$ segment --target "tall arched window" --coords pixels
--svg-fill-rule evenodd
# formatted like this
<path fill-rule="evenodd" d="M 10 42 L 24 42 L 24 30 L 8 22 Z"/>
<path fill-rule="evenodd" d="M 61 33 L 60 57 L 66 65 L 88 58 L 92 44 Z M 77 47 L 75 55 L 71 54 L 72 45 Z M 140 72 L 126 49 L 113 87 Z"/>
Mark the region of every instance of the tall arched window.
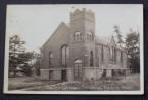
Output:
<path fill-rule="evenodd" d="M 102 43 L 101 50 L 101 59 L 103 63 L 104 61 L 104 50 L 103 45 Z"/>
<path fill-rule="evenodd" d="M 114 48 L 114 62 L 116 65 L 116 48 Z"/>
<path fill-rule="evenodd" d="M 110 46 L 110 56 L 112 62 L 113 60 L 113 46 Z"/>
<path fill-rule="evenodd" d="M 93 52 L 91 50 L 90 55 L 90 66 L 94 66 L 94 64 L 93 61 L 94 63 L 93 58 Z"/>
<path fill-rule="evenodd" d="M 123 52 L 121 50 L 121 63 L 123 63 Z"/>
<path fill-rule="evenodd" d="M 49 54 L 49 66 L 53 66 L 53 61 L 54 57 L 52 53 L 50 51 Z"/>
<path fill-rule="evenodd" d="M 61 54 L 62 52 L 61 56 L 62 64 L 63 66 L 67 66 L 67 64 L 69 61 L 69 47 L 67 45 L 63 45 L 61 48 Z"/>

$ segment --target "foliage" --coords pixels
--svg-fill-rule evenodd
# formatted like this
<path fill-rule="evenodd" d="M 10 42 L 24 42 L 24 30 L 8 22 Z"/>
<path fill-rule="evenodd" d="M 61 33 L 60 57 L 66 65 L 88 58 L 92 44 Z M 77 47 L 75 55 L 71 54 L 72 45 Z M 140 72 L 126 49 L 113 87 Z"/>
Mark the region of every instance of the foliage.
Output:
<path fill-rule="evenodd" d="M 25 63 L 24 66 L 21 67 L 22 73 L 23 71 L 25 75 L 28 76 L 32 76 L 33 72 L 32 71 L 32 66 L 31 66 L 27 63 Z"/>
<path fill-rule="evenodd" d="M 18 56 L 19 58 L 19 64 L 23 64 L 23 66 L 20 66 L 20 68 L 22 71 L 22 73 L 23 71 L 26 76 L 31 76 L 32 74 L 32 62 L 34 55 L 32 52 L 25 52 L 27 53 L 22 53 Z"/>
<path fill-rule="evenodd" d="M 139 46 L 140 48 L 139 43 L 139 33 L 134 31 L 131 29 L 130 28 L 130 32 L 127 34 L 126 38 L 124 37 L 123 36 L 121 33 L 119 26 L 114 26 L 114 32 L 115 32 L 114 36 L 115 34 L 114 39 L 116 40 L 115 43 L 116 41 L 116 46 L 122 49 L 125 49 L 127 51 L 128 59 L 128 65 L 131 70 L 134 70 L 131 72 L 140 72 L 140 53 Z"/>
<path fill-rule="evenodd" d="M 140 72 L 140 53 L 139 46 L 140 48 L 139 41 L 139 33 L 133 31 L 131 32 L 127 35 L 126 42 L 126 47 L 128 56 L 128 60 L 129 66 L 131 69 L 134 69 L 133 73 L 134 72 Z"/>
<path fill-rule="evenodd" d="M 23 46 L 25 42 L 21 40 L 19 36 L 18 35 L 14 35 L 10 37 L 9 42 L 9 73 L 13 72 L 13 77 L 17 76 L 16 75 L 17 69 L 16 69 L 18 65 L 19 61 L 19 56 L 18 58 L 19 54 L 20 54 L 24 52 L 25 50 L 25 48 Z"/>
<path fill-rule="evenodd" d="M 19 36 L 15 34 L 16 35 L 11 36 L 9 40 L 9 77 L 10 76 L 12 77 L 10 74 L 11 72 L 13 73 L 13 77 L 15 77 L 16 77 L 16 73 L 19 72 L 19 71 L 24 73 L 25 75 L 30 76 L 32 72 L 31 73 L 32 67 L 31 61 L 32 63 L 34 53 L 32 52 L 25 52 L 25 46 L 24 48 L 25 41 L 21 40 Z"/>

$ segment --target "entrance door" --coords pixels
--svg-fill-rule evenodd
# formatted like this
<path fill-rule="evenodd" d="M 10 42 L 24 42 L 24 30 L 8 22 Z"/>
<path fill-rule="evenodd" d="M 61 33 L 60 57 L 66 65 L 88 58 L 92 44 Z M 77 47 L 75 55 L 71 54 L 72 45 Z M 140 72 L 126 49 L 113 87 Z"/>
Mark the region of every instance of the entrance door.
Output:
<path fill-rule="evenodd" d="M 77 60 L 75 61 L 74 72 L 74 79 L 75 81 L 79 81 L 82 80 L 82 61 L 81 60 Z"/>
<path fill-rule="evenodd" d="M 61 75 L 62 73 L 62 78 L 61 76 L 62 80 L 62 81 L 66 81 L 66 70 L 64 70 L 66 69 L 62 70 Z"/>

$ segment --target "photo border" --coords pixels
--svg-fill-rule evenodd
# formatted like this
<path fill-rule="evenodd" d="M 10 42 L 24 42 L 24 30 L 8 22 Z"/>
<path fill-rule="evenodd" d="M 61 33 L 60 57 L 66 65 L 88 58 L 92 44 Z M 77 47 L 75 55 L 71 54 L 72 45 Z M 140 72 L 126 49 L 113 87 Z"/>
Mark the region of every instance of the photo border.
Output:
<path fill-rule="evenodd" d="M 76 94 L 80 95 L 78 94 L 89 95 L 87 94 L 92 95 L 140 95 L 144 94 L 144 64 L 143 49 L 144 45 L 143 40 L 143 33 L 140 33 L 140 90 L 134 91 L 70 91 L 72 90 L 64 91 L 30 91 L 14 90 L 8 90 L 8 69 L 9 53 L 9 34 L 6 32 L 7 33 L 5 37 L 5 60 L 4 75 L 4 87 L 3 92 L 7 94 Z M 135 4 L 133 5 L 138 5 L 143 7 L 143 5 L 141 4 Z M 103 5 L 101 4 L 90 4 L 93 5 Z M 107 4 L 110 5 L 116 6 L 116 4 Z M 52 4 L 47 4 L 49 5 L 45 5 L 47 6 L 54 5 Z M 55 5 L 53 6 L 59 5 L 57 6 L 61 5 L 61 4 L 55 4 L 57 5 Z M 126 7 L 126 4 L 122 4 L 125 5 Z M 62 4 L 62 5 L 64 5 L 66 4 Z M 72 4 L 75 5 L 77 4 Z M 105 5 L 107 5 L 106 3 Z M 143 21 L 142 22 L 143 24 Z"/>
<path fill-rule="evenodd" d="M 25 94 L 10 94 L 3 94 L 3 90 L 4 82 L 3 84 L 4 72 L 4 58 L 5 50 L 4 52 L 5 44 L 5 39 L 6 15 L 6 5 L 9 4 L 144 4 L 144 41 L 143 39 L 144 44 L 148 43 L 148 38 L 147 40 L 148 35 L 146 34 L 148 31 L 148 20 L 146 20 L 148 17 L 148 1 L 146 0 L 107 0 L 84 0 L 86 1 L 80 0 L 79 1 L 73 0 L 0 0 L 0 47 L 1 45 L 0 52 L 0 91 L 0 99 L 3 100 L 27 100 L 47 100 L 51 99 L 58 100 L 70 100 L 68 99 L 73 100 L 77 99 L 80 100 L 147 100 L 148 98 L 148 86 L 145 84 L 148 84 L 148 79 L 145 77 L 148 77 L 148 68 L 146 67 L 144 69 L 144 91 L 145 91 L 143 95 L 104 95 L 98 95 L 100 96 L 92 95 L 76 95 L 78 94 L 72 95 L 58 95 L 50 94 L 52 95 L 44 94 L 46 95 L 32 94 L 33 95 Z M 147 58 L 147 50 L 148 46 L 146 45 L 145 44 L 143 48 L 144 58 L 144 66 L 147 66 L 148 66 L 147 62 L 146 64 Z"/>

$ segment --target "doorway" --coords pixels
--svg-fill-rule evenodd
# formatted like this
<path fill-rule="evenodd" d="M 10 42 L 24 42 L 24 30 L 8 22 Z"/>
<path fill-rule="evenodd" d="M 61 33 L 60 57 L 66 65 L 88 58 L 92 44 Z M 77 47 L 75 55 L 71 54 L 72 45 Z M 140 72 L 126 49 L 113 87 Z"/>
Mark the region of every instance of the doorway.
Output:
<path fill-rule="evenodd" d="M 74 79 L 75 81 L 79 81 L 82 80 L 82 70 L 83 72 L 82 65 L 82 60 L 79 60 L 79 59 L 75 61 L 74 70 Z"/>
<path fill-rule="evenodd" d="M 66 81 L 67 80 L 66 73 L 66 69 L 63 69 L 61 72 L 62 78 L 61 76 L 62 81 Z"/>

